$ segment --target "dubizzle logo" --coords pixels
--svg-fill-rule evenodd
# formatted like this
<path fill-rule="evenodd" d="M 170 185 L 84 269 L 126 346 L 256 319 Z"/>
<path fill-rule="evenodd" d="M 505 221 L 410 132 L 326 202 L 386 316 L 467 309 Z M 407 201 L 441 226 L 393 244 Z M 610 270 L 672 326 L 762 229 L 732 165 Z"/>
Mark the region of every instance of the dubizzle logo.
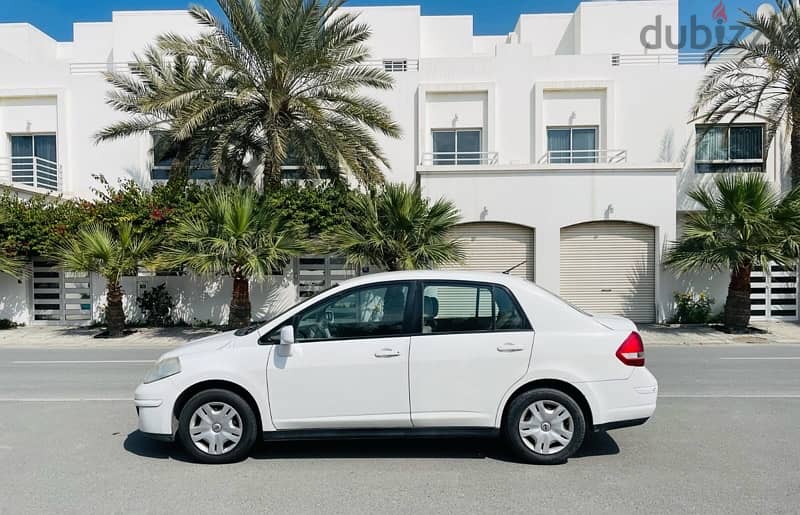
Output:
<path fill-rule="evenodd" d="M 713 8 L 712 13 L 712 18 L 719 23 L 727 23 L 728 19 L 726 12 L 725 6 L 722 0 L 720 0 L 718 4 Z"/>
<path fill-rule="evenodd" d="M 691 15 L 689 25 L 680 25 L 676 27 L 669 25 L 664 25 L 662 15 L 657 15 L 654 24 L 643 27 L 640 33 L 640 41 L 643 47 L 648 50 L 657 50 L 665 47 L 676 50 L 704 52 L 717 45 L 739 40 L 743 35 L 746 29 L 741 25 L 727 25 L 728 17 L 723 0 L 714 0 L 715 4 L 711 12 L 712 19 L 716 22 L 716 26 L 709 26 L 698 22 L 697 15 Z"/>

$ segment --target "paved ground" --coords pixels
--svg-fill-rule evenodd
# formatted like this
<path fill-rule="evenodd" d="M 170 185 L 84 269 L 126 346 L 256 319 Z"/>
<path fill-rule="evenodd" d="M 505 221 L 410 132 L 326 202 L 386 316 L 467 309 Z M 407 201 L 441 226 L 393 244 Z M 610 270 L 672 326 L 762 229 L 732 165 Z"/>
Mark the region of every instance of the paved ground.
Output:
<path fill-rule="evenodd" d="M 660 379 L 661 393 L 657 415 L 645 426 L 595 435 L 578 456 L 563 466 L 539 467 L 514 463 L 497 443 L 470 440 L 291 443 L 262 445 L 247 462 L 223 467 L 191 464 L 175 446 L 145 440 L 135 430 L 135 414 L 129 397 L 148 364 L 164 348 L 36 349 L 0 348 L 0 513 L 162 513 L 167 512 L 222 513 L 254 511 L 296 513 L 429 513 L 433 512 L 512 513 L 797 513 L 800 500 L 798 425 L 800 418 L 800 345 L 649 347 L 647 364 Z"/>

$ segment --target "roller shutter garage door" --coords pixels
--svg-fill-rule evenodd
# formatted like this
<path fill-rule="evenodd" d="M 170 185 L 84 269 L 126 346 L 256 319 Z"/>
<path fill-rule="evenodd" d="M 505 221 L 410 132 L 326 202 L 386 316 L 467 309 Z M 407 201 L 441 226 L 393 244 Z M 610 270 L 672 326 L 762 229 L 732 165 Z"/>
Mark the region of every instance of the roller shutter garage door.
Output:
<path fill-rule="evenodd" d="M 638 322 L 650 323 L 655 321 L 655 236 L 653 227 L 633 223 L 619 222 L 590 222 L 561 229 L 560 260 L 560 282 L 561 296 L 577 306 L 592 313 L 621 315 Z"/>
<path fill-rule="evenodd" d="M 535 233 L 533 229 L 513 224 L 490 222 L 477 222 L 458 225 L 453 229 L 453 233 L 461 242 L 465 251 L 465 261 L 440 267 L 446 270 L 467 270 L 489 272 L 502 272 L 513 267 L 518 266 L 509 273 L 533 281 L 535 266 Z"/>

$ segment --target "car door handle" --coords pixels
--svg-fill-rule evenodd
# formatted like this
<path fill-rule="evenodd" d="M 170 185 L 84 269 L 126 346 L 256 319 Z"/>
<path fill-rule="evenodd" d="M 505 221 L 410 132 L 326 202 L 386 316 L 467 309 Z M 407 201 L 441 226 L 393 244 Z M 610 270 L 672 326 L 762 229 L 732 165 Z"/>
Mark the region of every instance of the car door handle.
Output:
<path fill-rule="evenodd" d="M 396 357 L 400 356 L 401 352 L 393 349 L 386 348 L 382 349 L 373 355 L 377 358 L 387 358 Z"/>
<path fill-rule="evenodd" d="M 497 351 L 502 352 L 516 352 L 523 351 L 524 347 L 510 343 L 506 343 L 497 347 Z"/>

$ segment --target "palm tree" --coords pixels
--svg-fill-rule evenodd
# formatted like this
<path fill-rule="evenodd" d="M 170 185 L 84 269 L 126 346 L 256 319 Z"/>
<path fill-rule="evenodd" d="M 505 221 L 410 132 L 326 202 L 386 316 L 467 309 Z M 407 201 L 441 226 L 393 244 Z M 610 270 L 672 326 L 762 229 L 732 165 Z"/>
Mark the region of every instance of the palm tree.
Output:
<path fill-rule="evenodd" d="M 693 114 L 698 120 L 712 125 L 724 121 L 729 124 L 745 114 L 758 114 L 767 121 L 767 134 L 765 148 L 769 147 L 777 131 L 783 126 L 791 131 L 791 173 L 793 186 L 800 186 L 800 60 L 796 59 L 800 51 L 800 9 L 792 0 L 776 0 L 777 12 L 757 14 L 743 11 L 745 19 L 739 23 L 752 30 L 752 35 L 744 39 L 716 46 L 706 54 L 706 66 L 715 62 L 698 88 Z"/>
<path fill-rule="evenodd" d="M 740 331 L 748 326 L 750 315 L 750 278 L 753 265 L 766 266 L 770 262 L 793 266 L 800 252 L 800 187 L 793 189 L 782 198 L 774 193 L 769 182 L 760 174 L 720 175 L 715 182 L 717 193 L 701 187 L 688 194 L 705 210 L 690 213 L 682 235 L 667 252 L 665 264 L 679 272 L 710 268 L 730 270 L 730 281 L 724 311 L 724 325 L 731 330 Z"/>
<path fill-rule="evenodd" d="M 8 255 L 0 248 L 0 274 L 5 274 L 19 278 L 23 277 L 26 273 L 25 266 L 25 262 L 21 259 L 15 256 Z M 0 227 L 9 220 L 8 214 L 0 211 Z"/>
<path fill-rule="evenodd" d="M 358 196 L 345 223 L 331 229 L 321 236 L 322 245 L 327 250 L 343 254 L 349 264 L 358 266 L 373 265 L 390 271 L 433 268 L 438 265 L 463 260 L 463 250 L 459 242 L 450 237 L 450 231 L 460 218 L 457 210 L 452 202 L 442 199 L 432 202 L 421 195 L 420 187 L 403 184 L 386 184 L 382 191 Z"/>
<path fill-rule="evenodd" d="M 184 266 L 203 276 L 230 276 L 233 280 L 233 288 L 228 325 L 234 328 L 247 326 L 250 322 L 251 310 L 249 283 L 252 279 L 261 280 L 273 270 L 284 267 L 292 257 L 304 250 L 296 231 L 260 198 L 259 194 L 252 188 L 216 187 L 203 193 L 194 212 L 179 217 L 170 231 L 159 262 L 168 267 Z"/>
<path fill-rule="evenodd" d="M 109 338 L 124 336 L 125 317 L 122 303 L 124 292 L 120 282 L 123 276 L 136 274 L 140 265 L 148 261 L 158 245 L 158 239 L 147 236 L 135 236 L 132 225 L 127 222 L 120 222 L 114 229 L 96 222 L 80 229 L 74 236 L 70 237 L 59 246 L 53 256 L 65 271 L 97 273 L 105 279 L 107 296 L 106 323 Z"/>
<path fill-rule="evenodd" d="M 215 143 L 210 150 L 212 162 L 221 164 L 231 148 L 246 148 L 248 157 L 261 167 L 263 186 L 276 187 L 281 183 L 281 167 L 291 161 L 314 178 L 322 167 L 336 174 L 349 172 L 362 182 L 368 184 L 382 181 L 379 164 L 388 165 L 388 161 L 375 140 L 373 131 L 397 138 L 401 131 L 386 107 L 362 93 L 364 89 L 388 90 L 394 85 L 391 76 L 382 69 L 367 65 L 368 51 L 365 43 L 371 34 L 368 26 L 357 21 L 357 15 L 338 10 L 345 0 L 218 0 L 225 18 L 218 18 L 204 8 L 192 6 L 190 15 L 208 30 L 196 38 L 167 33 L 159 38 L 157 46 L 171 57 L 184 59 L 204 69 L 189 80 L 175 84 L 156 105 L 177 113 L 172 125 L 176 139 L 187 139 L 203 132 L 215 134 Z"/>
<path fill-rule="evenodd" d="M 198 142 L 187 138 L 180 138 L 175 134 L 173 122 L 177 114 L 174 105 L 167 104 L 163 101 L 174 84 L 190 80 L 193 76 L 203 73 L 203 68 L 184 58 L 167 59 L 156 47 L 148 47 L 142 55 L 134 55 L 135 64 L 131 67 L 132 73 L 113 71 L 104 73 L 105 80 L 115 88 L 107 94 L 106 103 L 118 111 L 128 114 L 128 118 L 116 122 L 102 129 L 95 134 L 95 143 L 110 141 L 137 135 L 158 134 L 153 151 L 153 159 L 155 163 L 172 150 L 175 155 L 171 163 L 170 180 L 171 184 L 185 184 L 189 176 L 189 167 L 192 159 L 199 157 L 202 147 Z"/>

